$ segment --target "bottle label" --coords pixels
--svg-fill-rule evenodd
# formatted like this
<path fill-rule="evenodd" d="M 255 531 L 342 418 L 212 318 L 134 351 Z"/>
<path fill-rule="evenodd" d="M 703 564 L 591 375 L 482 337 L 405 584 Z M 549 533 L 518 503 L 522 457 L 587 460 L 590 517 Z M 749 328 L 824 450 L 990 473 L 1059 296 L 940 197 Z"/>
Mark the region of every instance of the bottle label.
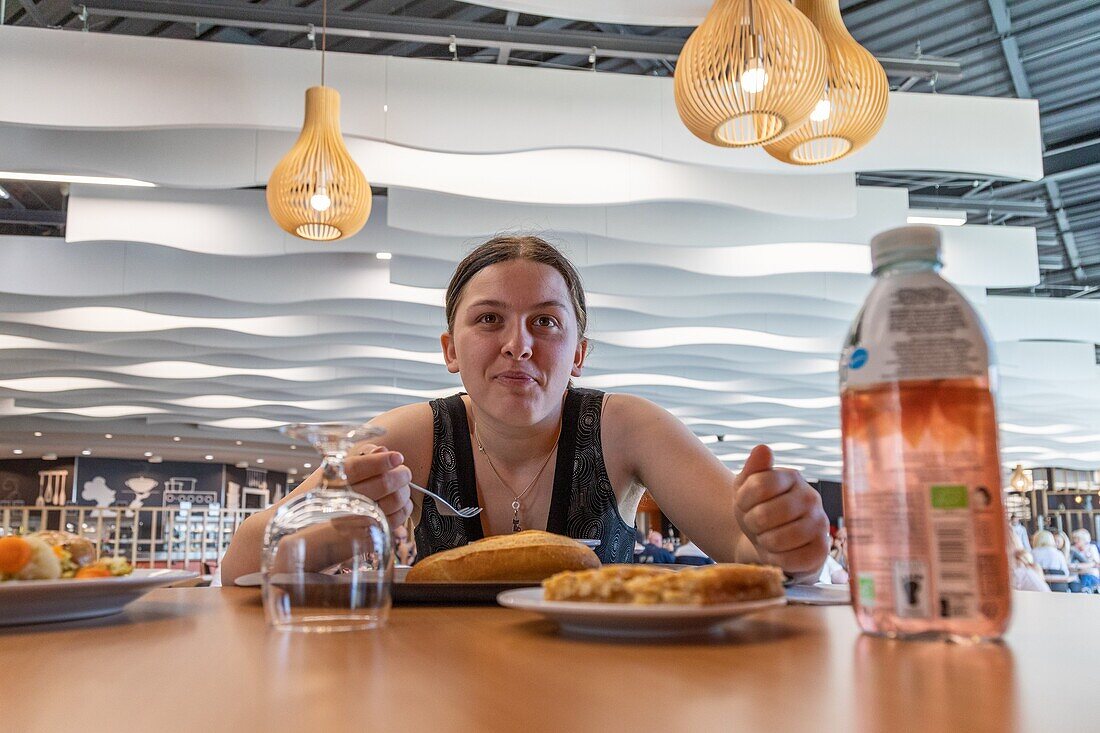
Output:
<path fill-rule="evenodd" d="M 973 309 L 961 294 L 934 272 L 918 272 L 879 280 L 857 318 L 841 358 L 840 378 L 842 388 L 866 386 L 885 382 L 982 377 L 987 376 L 990 364 L 987 343 L 982 326 Z"/>
<path fill-rule="evenodd" d="M 967 485 L 959 484 L 931 486 L 931 523 L 938 595 L 939 616 L 945 618 L 975 616 L 978 585 L 976 576 L 977 566 L 974 550 L 974 527 L 969 506 Z"/>
<path fill-rule="evenodd" d="M 893 575 L 894 587 L 895 611 L 900 618 L 929 618 L 929 583 L 926 563 L 920 560 L 903 560 L 894 562 Z"/>

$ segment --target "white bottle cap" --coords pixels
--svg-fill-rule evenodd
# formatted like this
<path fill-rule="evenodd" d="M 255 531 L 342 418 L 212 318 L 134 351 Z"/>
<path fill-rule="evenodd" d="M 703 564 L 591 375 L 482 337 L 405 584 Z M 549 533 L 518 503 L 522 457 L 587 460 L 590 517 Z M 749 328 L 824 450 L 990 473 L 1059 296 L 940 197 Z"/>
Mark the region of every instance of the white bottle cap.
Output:
<path fill-rule="evenodd" d="M 871 241 L 872 270 L 876 271 L 885 266 L 904 261 L 914 261 L 941 262 L 941 238 L 939 230 L 934 227 L 925 225 L 914 225 L 895 228 L 877 234 Z"/>

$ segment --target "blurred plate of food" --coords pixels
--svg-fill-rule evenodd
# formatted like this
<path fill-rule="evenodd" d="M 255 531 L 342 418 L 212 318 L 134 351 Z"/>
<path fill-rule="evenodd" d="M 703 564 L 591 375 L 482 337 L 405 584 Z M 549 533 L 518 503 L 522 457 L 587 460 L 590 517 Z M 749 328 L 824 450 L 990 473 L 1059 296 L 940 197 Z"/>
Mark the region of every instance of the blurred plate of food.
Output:
<path fill-rule="evenodd" d="M 5 626 L 92 618 L 121 612 L 126 605 L 158 587 L 195 578 L 199 574 L 192 571 L 161 569 L 137 569 L 127 575 L 107 577 L 42 580 L 15 580 L 0 582 L 0 626 Z"/>
<path fill-rule="evenodd" d="M 24 535 L 0 537 L 0 626 L 88 618 L 117 613 L 128 603 L 156 587 L 195 578 L 198 573 L 179 570 L 134 570 L 128 561 L 119 557 L 101 557 L 94 542 L 69 532 L 48 530 Z"/>

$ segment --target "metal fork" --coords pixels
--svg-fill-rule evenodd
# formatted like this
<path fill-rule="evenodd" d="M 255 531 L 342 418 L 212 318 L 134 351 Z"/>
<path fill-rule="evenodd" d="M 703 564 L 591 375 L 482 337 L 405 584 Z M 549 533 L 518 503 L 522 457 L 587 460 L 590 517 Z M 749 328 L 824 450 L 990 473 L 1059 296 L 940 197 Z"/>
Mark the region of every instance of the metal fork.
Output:
<path fill-rule="evenodd" d="M 462 518 L 469 518 L 478 515 L 483 509 L 479 507 L 461 508 L 455 507 L 438 495 L 420 486 L 410 482 L 409 487 L 435 499 L 440 516 L 454 516 Z"/>

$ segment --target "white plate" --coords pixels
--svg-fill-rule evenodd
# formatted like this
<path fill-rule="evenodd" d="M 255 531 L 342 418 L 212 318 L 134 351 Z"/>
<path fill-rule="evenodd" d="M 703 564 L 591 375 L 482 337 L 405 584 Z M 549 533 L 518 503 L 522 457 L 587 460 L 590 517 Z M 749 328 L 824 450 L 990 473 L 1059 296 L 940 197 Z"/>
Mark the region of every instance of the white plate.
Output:
<path fill-rule="evenodd" d="M 575 634 L 633 638 L 661 638 L 691 636 L 713 633 L 733 619 L 754 612 L 784 605 L 787 601 L 784 597 L 724 604 L 704 605 L 646 605 L 550 601 L 544 600 L 542 587 L 510 590 L 500 593 L 496 600 L 505 607 L 538 612 L 557 622 L 564 632 Z"/>
<path fill-rule="evenodd" d="M 786 588 L 787 599 L 791 604 L 811 605 L 847 605 L 851 603 L 849 586 L 845 584 L 835 584 L 817 583 L 813 585 L 791 585 Z"/>
<path fill-rule="evenodd" d="M 0 582 L 0 626 L 92 618 L 120 612 L 124 606 L 157 587 L 197 577 L 198 573 L 193 571 L 158 569 L 137 569 L 131 575 L 107 578 L 71 579 Z"/>

